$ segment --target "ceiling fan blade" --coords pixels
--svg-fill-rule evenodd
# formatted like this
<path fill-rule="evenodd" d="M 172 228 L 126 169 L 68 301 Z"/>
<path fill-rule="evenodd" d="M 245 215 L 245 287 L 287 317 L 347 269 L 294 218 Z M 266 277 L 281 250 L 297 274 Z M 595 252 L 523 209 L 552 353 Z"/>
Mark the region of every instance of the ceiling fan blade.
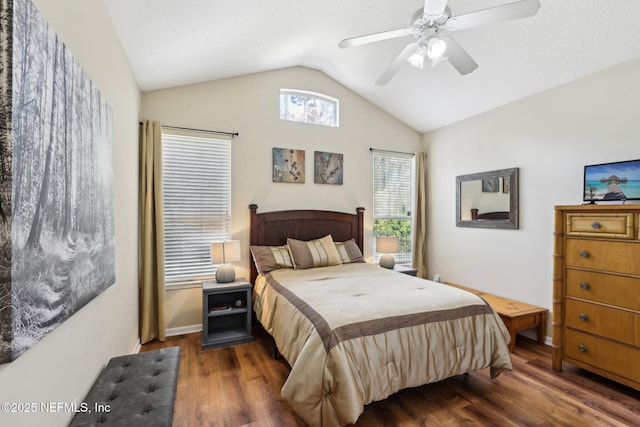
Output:
<path fill-rule="evenodd" d="M 406 46 L 396 58 L 387 68 L 379 78 L 376 82 L 376 84 L 381 86 L 387 84 L 395 75 L 401 67 L 405 64 L 407 59 L 415 52 L 418 47 L 419 43 L 415 42 L 410 44 Z"/>
<path fill-rule="evenodd" d="M 443 37 L 447 45 L 446 56 L 453 67 L 462 75 L 468 74 L 474 71 L 479 66 L 464 49 L 451 37 Z"/>
<path fill-rule="evenodd" d="M 400 29 L 377 33 L 353 38 L 345 39 L 341 41 L 338 45 L 341 48 L 351 47 L 385 40 L 405 36 L 411 34 L 411 28 L 404 28 Z"/>
<path fill-rule="evenodd" d="M 532 16 L 536 14 L 541 5 L 539 0 L 522 0 L 516 2 L 474 12 L 450 18 L 446 24 L 446 29 L 450 31 L 456 31 L 485 25 L 507 20 L 518 19 Z"/>
<path fill-rule="evenodd" d="M 424 7 L 424 15 L 432 15 L 436 16 L 442 14 L 445 10 L 448 0 L 425 0 Z"/>

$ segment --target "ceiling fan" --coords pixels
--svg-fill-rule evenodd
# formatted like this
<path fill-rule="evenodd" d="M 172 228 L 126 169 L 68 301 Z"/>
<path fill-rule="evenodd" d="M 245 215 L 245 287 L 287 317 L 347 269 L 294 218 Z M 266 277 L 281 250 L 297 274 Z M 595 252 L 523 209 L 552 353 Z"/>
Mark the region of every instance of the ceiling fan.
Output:
<path fill-rule="evenodd" d="M 469 74 L 479 66 L 471 57 L 448 33 L 502 21 L 529 17 L 535 15 L 541 5 L 539 0 L 522 0 L 495 7 L 477 11 L 457 16 L 451 16 L 451 12 L 447 4 L 448 0 L 425 0 L 424 7 L 417 10 L 412 16 L 410 27 L 388 31 L 343 40 L 337 45 L 341 48 L 357 46 L 389 39 L 411 35 L 416 41 L 407 45 L 376 81 L 376 85 L 386 85 L 398 71 L 405 61 L 417 68 L 423 68 L 425 57 L 430 59 L 433 67 L 447 60 L 462 75 Z"/>

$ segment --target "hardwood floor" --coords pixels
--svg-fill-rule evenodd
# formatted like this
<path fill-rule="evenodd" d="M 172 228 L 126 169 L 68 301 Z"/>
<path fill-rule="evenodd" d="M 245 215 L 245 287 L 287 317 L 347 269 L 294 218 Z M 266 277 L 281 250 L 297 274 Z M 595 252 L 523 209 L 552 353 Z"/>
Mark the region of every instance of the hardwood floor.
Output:
<path fill-rule="evenodd" d="M 551 357 L 549 348 L 518 336 L 516 351 L 512 355 L 514 371 L 502 373 L 495 382 L 491 381 L 487 369 L 420 387 L 401 391 L 383 401 L 368 404 L 355 426 L 448 426 L 471 425 L 506 426 L 640 426 L 640 392 L 603 378 L 565 363 L 563 373 L 557 373 L 551 369 Z M 217 349 L 201 350 L 199 333 L 168 338 L 164 343 L 154 342 L 144 345 L 141 352 L 177 345 L 181 347 L 181 361 L 173 427 L 212 426 L 266 426 L 281 427 L 302 425 L 280 397 L 280 390 L 289 372 L 289 367 L 283 359 L 274 360 L 272 339 L 258 325 L 254 330 L 255 342 Z"/>

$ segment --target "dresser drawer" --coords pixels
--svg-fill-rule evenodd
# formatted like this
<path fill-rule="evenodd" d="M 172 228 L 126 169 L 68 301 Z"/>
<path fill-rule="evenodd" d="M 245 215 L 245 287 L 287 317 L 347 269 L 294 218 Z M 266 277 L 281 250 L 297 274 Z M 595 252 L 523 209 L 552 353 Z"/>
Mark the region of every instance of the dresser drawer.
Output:
<path fill-rule="evenodd" d="M 627 378 L 636 382 L 640 382 L 640 352 L 640 348 L 635 348 L 570 329 L 566 329 L 565 334 L 564 353 L 566 356 L 615 374 Z"/>
<path fill-rule="evenodd" d="M 566 295 L 570 297 L 574 297 L 588 300 L 636 310 L 640 310 L 640 278 L 634 278 L 574 269 L 568 268 L 566 271 Z"/>
<path fill-rule="evenodd" d="M 640 275 L 640 244 L 635 242 L 619 243 L 604 241 L 580 239 L 566 239 L 566 265 L 568 266 L 631 274 Z"/>
<path fill-rule="evenodd" d="M 567 236 L 573 236 L 598 237 L 618 239 L 633 239 L 634 233 L 633 225 L 634 221 L 633 213 L 599 213 L 595 214 L 583 213 L 566 213 Z"/>
<path fill-rule="evenodd" d="M 640 314 L 628 311 L 575 300 L 566 299 L 565 321 L 565 325 L 583 331 L 607 337 L 628 344 L 636 346 L 640 346 Z"/>

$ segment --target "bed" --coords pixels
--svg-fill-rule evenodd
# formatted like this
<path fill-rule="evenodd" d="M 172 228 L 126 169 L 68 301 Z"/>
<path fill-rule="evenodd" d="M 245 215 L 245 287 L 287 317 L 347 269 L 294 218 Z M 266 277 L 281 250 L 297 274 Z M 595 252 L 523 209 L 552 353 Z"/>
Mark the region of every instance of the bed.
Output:
<path fill-rule="evenodd" d="M 251 280 L 254 285 L 254 308 L 258 321 L 273 338 L 278 350 L 291 366 L 291 371 L 282 389 L 282 397 L 302 420 L 312 426 L 338 426 L 356 422 L 366 404 L 385 398 L 401 389 L 418 386 L 487 367 L 492 378 L 512 368 L 508 346 L 509 334 L 499 317 L 483 299 L 469 292 L 367 264 L 362 257 L 364 208 L 358 208 L 355 214 L 327 211 L 301 210 L 258 213 L 256 205 L 251 205 L 250 243 L 254 260 L 251 267 Z M 302 254 L 314 254 L 307 260 Z M 316 257 L 316 249 L 324 255 Z"/>

